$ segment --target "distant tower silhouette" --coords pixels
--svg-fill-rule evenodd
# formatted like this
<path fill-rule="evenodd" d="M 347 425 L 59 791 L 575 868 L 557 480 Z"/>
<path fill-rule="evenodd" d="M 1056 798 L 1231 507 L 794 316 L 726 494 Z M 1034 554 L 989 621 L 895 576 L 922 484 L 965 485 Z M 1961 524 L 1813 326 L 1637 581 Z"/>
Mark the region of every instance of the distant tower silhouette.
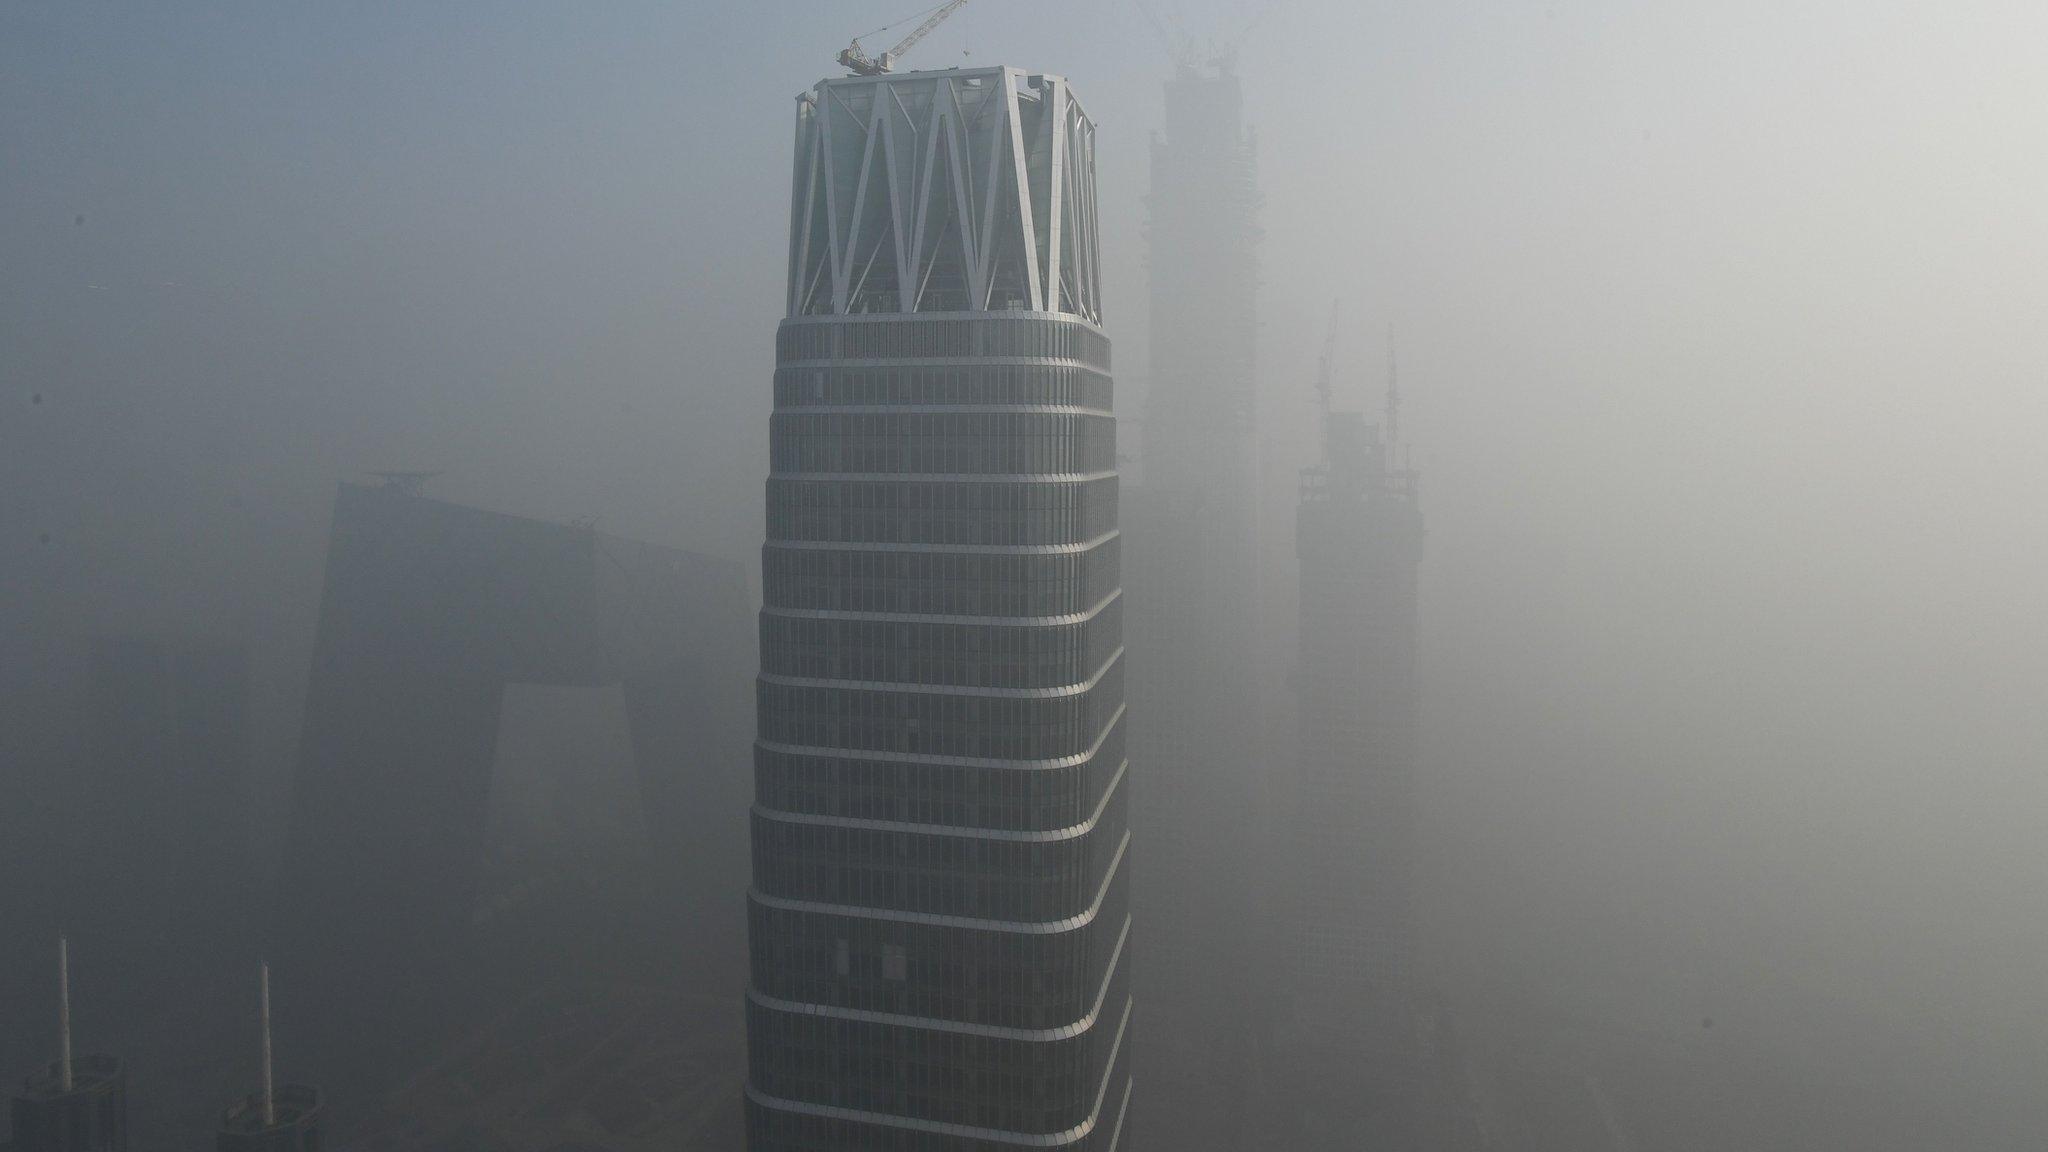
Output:
<path fill-rule="evenodd" d="M 1361 413 L 1330 411 L 1327 350 L 1319 382 L 1324 436 L 1322 461 L 1302 472 L 1296 530 L 1300 569 L 1299 764 L 1297 804 L 1288 841 L 1298 869 L 1292 891 L 1292 1019 L 1289 1059 L 1302 1076 L 1290 1149 L 1433 1148 L 1417 1125 L 1427 1071 L 1418 1041 L 1422 1018 L 1413 976 L 1417 574 L 1424 534 L 1414 472 L 1406 464 L 1397 437 L 1400 395 L 1391 345 L 1383 423 L 1375 428 Z"/>
<path fill-rule="evenodd" d="M 1260 745 L 1259 466 L 1255 396 L 1258 206 L 1254 144 L 1243 121 L 1240 82 L 1226 57 L 1204 66 L 1183 60 L 1165 89 L 1165 130 L 1153 140 L 1149 224 L 1151 344 L 1149 385 L 1143 413 L 1139 482 L 1124 495 L 1131 665 L 1131 757 L 1154 775 L 1130 800 L 1147 857 L 1131 884 L 1147 930 L 1134 946 L 1148 1007 L 1136 1044 L 1145 1082 L 1134 1123 L 1153 1145 L 1191 1151 L 1263 1147 L 1263 1135 L 1246 1126 L 1255 1039 L 1260 1029 L 1271 954 L 1257 941 L 1253 835 L 1267 789 L 1259 776 L 1273 767 Z"/>
<path fill-rule="evenodd" d="M 125 1072 L 120 1061 L 108 1055 L 75 1056 L 72 1052 L 67 939 L 58 938 L 58 998 L 59 1020 L 58 1059 L 30 1076 L 12 1102 L 13 1152 L 127 1152 L 128 1134 Z"/>

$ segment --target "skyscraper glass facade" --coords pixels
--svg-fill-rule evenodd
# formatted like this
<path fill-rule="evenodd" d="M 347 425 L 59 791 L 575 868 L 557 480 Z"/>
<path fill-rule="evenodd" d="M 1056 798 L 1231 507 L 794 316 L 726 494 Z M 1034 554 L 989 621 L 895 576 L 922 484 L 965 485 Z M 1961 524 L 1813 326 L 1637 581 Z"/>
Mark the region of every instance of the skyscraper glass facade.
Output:
<path fill-rule="evenodd" d="M 792 209 L 789 313 L 779 329 L 763 573 L 750 932 L 748 1118 L 756 1152 L 826 1149 L 1117 1148 L 1129 1097 L 1128 855 L 1117 486 L 1109 350 L 1096 303 L 1092 127 L 1060 79 L 997 68 L 827 80 L 800 104 Z"/>

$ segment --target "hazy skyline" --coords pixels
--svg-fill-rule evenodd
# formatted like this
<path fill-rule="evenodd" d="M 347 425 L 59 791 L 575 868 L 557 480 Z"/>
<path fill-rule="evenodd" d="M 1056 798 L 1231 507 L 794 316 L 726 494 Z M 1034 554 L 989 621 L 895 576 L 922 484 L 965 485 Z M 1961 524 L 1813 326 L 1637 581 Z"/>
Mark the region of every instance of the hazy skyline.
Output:
<path fill-rule="evenodd" d="M 1293 476 L 1310 455 L 1311 383 L 1333 298 L 1340 304 L 1338 403 L 1376 407 L 1392 329 L 1431 537 L 1422 575 L 1423 758 L 1440 926 L 1462 980 L 1539 983 L 1563 1003 L 1750 1037 L 1892 1097 L 1865 1117 L 1943 1115 L 1982 1140 L 2044 1121 L 2032 1070 L 2048 1059 L 2048 851 L 2041 848 L 2048 675 L 2048 455 L 2048 214 L 2047 9 L 2024 3 L 1377 5 L 1149 2 L 1199 48 L 1252 26 L 1237 52 L 1264 193 L 1259 381 L 1268 461 L 1269 596 L 1290 596 Z M 185 7 L 16 3 L 0 21 L 0 632 L 51 625 L 250 633 L 281 654 L 258 692 L 294 699 L 334 481 L 377 468 L 441 469 L 434 495 L 544 517 L 600 516 L 606 529 L 749 562 L 759 544 L 773 329 L 781 310 L 792 105 L 852 35 L 909 14 L 893 3 Z M 1142 416 L 1147 379 L 1143 193 L 1169 55 L 1134 4 L 972 2 L 904 65 L 1007 64 L 1066 74 L 1098 124 L 1107 314 L 1125 419 Z"/>

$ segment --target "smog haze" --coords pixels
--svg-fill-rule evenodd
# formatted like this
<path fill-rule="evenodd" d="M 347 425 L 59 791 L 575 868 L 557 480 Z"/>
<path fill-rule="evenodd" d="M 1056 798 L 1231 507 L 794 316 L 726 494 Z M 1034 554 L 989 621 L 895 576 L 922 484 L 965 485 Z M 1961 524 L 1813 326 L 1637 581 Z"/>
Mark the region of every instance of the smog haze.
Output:
<path fill-rule="evenodd" d="M 901 69 L 1012 67 L 1064 76 L 1092 119 L 1103 300 L 1126 485 L 1147 481 L 1143 451 L 1176 382 L 1153 373 L 1153 166 L 1176 70 L 1226 68 L 1239 83 L 1256 166 L 1256 651 L 1251 878 L 1282 887 L 1300 646 L 1297 497 L 1325 445 L 1315 385 L 1327 345 L 1332 404 L 1380 419 L 1391 370 L 1426 525 L 1415 635 L 1418 967 L 1457 1042 L 1471 1104 L 1502 1148 L 2025 1149 L 2048 1130 L 2048 847 L 2048 502 L 2048 112 L 2048 8 L 2019 2 L 1448 5 L 1224 0 L 975 0 L 925 37 Z M 740 717 L 705 831 L 660 931 L 617 933 L 635 988 L 702 971 L 664 1012 L 718 1037 L 693 1147 L 738 1147 L 751 715 L 778 326 L 789 310 L 793 117 L 849 38 L 911 15 L 884 3 L 551 5 L 464 2 L 413 6 L 13 4 L 0 17 L 0 692 L 0 1073 L 10 1084 L 49 1056 L 48 942 L 70 925 L 84 987 L 113 988 L 77 1017 L 132 1053 L 240 1052 L 245 980 L 279 899 L 323 612 L 344 523 L 336 488 L 421 471 L 426 497 L 684 553 L 723 615 L 674 634 L 729 674 L 711 711 Z M 148 957 L 174 937 L 181 971 L 211 972 L 205 934 L 127 924 L 63 858 L 84 824 L 76 725 L 55 701 L 90 679 L 85 645 L 108 636 L 231 642 L 247 664 L 237 808 L 249 856 L 228 864 L 266 913 L 222 928 L 223 968 L 178 992 Z M 637 648 L 601 623 L 605 652 L 488 703 L 499 783 L 569 773 L 492 806 L 552 826 L 592 880 L 631 806 Z M 534 968 L 494 974 L 457 1031 L 479 1037 L 529 979 L 597 981 L 533 930 Z M 1177 782 L 1133 753 L 1134 940 L 1148 933 L 1145 796 Z M 290 1052 L 329 1077 L 332 1112 L 402 1111 L 388 1082 Z M 200 1114 L 251 1086 L 238 1055 L 180 1084 Z M 610 923 L 578 911 L 547 929 L 601 949 Z M 1291 944 L 1256 942 L 1252 968 L 1280 979 Z M 637 551 L 602 556 L 641 605 Z M 447 1036 L 420 1036 L 398 1058 L 429 1069 Z M 1132 994 L 1147 1029 L 1149 956 L 1140 950 Z"/>

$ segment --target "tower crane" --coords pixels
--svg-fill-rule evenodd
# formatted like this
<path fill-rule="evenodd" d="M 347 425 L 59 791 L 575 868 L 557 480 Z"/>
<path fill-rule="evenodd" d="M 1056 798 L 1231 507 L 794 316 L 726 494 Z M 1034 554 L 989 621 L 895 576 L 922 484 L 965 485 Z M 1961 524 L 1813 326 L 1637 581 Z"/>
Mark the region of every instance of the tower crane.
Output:
<path fill-rule="evenodd" d="M 896 44 L 876 57 L 869 57 L 857 37 L 838 55 L 837 61 L 854 75 L 873 76 L 891 72 L 897 59 L 931 32 L 934 28 L 967 2 L 967 0 L 949 0 L 934 10 L 914 29 Z"/>

